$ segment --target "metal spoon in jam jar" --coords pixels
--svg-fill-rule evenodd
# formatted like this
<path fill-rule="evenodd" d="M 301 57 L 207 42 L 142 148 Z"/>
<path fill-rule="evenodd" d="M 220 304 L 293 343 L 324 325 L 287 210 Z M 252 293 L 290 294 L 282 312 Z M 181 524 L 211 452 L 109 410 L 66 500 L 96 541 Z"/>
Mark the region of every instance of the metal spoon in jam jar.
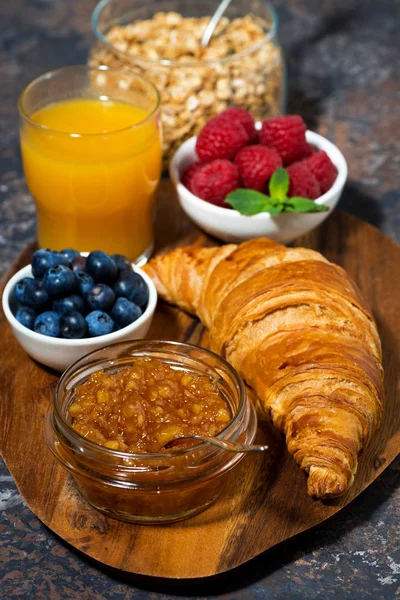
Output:
<path fill-rule="evenodd" d="M 190 435 L 186 436 L 178 437 L 170 441 L 163 446 L 164 449 L 173 449 L 179 442 L 187 440 L 197 440 L 203 442 L 207 442 L 220 448 L 232 452 L 240 453 L 247 452 L 260 452 L 268 450 L 268 445 L 258 445 L 227 441 L 212 437 L 199 435 Z"/>

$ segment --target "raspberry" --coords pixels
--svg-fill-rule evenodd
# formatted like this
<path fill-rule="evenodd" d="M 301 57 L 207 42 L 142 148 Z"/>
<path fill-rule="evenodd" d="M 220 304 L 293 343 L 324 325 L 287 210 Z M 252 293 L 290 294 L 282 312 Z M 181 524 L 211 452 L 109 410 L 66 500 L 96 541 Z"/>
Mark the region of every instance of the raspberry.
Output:
<path fill-rule="evenodd" d="M 309 168 L 319 182 L 322 194 L 328 191 L 332 186 L 337 176 L 337 170 L 326 153 L 325 151 L 318 151 L 302 162 Z"/>
<path fill-rule="evenodd" d="M 288 195 L 288 197 L 300 196 L 306 198 L 314 200 L 321 195 L 321 191 L 319 182 L 307 166 L 302 162 L 291 164 L 287 169 L 290 181 L 290 185 Z"/>
<path fill-rule="evenodd" d="M 191 188 L 192 180 L 195 173 L 202 167 L 204 163 L 197 161 L 189 166 L 184 173 L 182 178 L 182 182 L 185 187 L 190 191 L 192 191 Z"/>
<path fill-rule="evenodd" d="M 245 129 L 240 124 L 231 122 L 224 119 L 214 118 L 207 123 L 201 131 L 197 139 L 196 146 L 196 151 L 199 158 L 203 161 L 208 161 L 216 159 L 233 159 L 239 150 L 248 143 L 248 136 Z"/>
<path fill-rule="evenodd" d="M 257 145 L 255 146 L 248 146 L 239 151 L 235 159 L 235 164 L 237 165 L 241 179 L 245 187 L 254 190 L 263 191 L 267 182 L 276 169 L 282 166 L 282 161 L 279 155 L 272 150 L 264 146 Z"/>
<path fill-rule="evenodd" d="M 262 122 L 262 126 L 259 135 L 260 143 L 275 150 L 281 156 L 282 160 L 285 165 L 292 163 L 304 154 L 306 143 L 307 143 L 305 138 L 306 126 L 301 117 L 297 115 L 288 115 L 269 119 Z"/>
<path fill-rule="evenodd" d="M 215 119 L 221 120 L 227 120 L 235 124 L 241 125 L 245 130 L 248 136 L 250 143 L 255 143 L 257 140 L 258 134 L 255 128 L 255 122 L 253 116 L 243 108 L 234 106 L 226 109 L 221 113 L 216 116 Z"/>
<path fill-rule="evenodd" d="M 200 198 L 218 206 L 222 206 L 225 199 L 228 194 L 239 187 L 239 175 L 237 167 L 232 163 L 225 159 L 217 159 L 213 161 L 202 165 L 193 176 L 191 183 L 191 192 Z"/>
<path fill-rule="evenodd" d="M 297 160 L 303 160 L 311 156 L 314 152 L 314 148 L 311 144 L 307 143 L 306 144 L 301 155 Z"/>

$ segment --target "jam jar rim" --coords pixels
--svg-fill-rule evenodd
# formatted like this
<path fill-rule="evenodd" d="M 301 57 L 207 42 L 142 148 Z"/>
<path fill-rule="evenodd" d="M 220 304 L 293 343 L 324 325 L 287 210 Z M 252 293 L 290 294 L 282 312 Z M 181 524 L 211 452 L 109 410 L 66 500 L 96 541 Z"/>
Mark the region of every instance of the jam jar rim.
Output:
<path fill-rule="evenodd" d="M 64 382 L 68 381 L 68 377 L 72 376 L 79 364 L 95 354 L 100 354 L 110 349 L 127 346 L 127 348 L 146 346 L 151 357 L 151 348 L 155 349 L 161 346 L 170 347 L 172 353 L 175 346 L 188 350 L 203 352 L 218 362 L 227 371 L 237 387 L 239 399 L 238 405 L 233 417 L 225 427 L 213 437 L 223 439 L 229 434 L 234 433 L 250 401 L 247 395 L 243 379 L 230 363 L 222 357 L 210 350 L 189 343 L 170 340 L 151 339 L 149 340 L 135 340 L 119 342 L 105 346 L 87 354 L 76 361 L 66 369 L 60 378 L 55 389 L 52 403 L 49 408 L 49 412 L 53 412 L 53 429 L 61 426 L 62 432 L 69 442 L 81 443 L 100 456 L 124 459 L 150 461 L 171 459 L 187 455 L 194 451 L 209 449 L 213 451 L 217 450 L 208 442 L 201 442 L 196 445 L 161 453 L 153 453 L 145 452 L 137 453 L 114 450 L 87 439 L 76 431 L 68 422 L 62 413 L 57 403 L 60 398 Z M 96 364 L 84 365 L 93 372 L 101 369 L 92 369 Z M 119 357 L 112 362 L 116 362 L 124 357 Z M 179 357 L 178 349 L 175 353 Z M 99 359 L 98 363 L 105 362 Z"/>

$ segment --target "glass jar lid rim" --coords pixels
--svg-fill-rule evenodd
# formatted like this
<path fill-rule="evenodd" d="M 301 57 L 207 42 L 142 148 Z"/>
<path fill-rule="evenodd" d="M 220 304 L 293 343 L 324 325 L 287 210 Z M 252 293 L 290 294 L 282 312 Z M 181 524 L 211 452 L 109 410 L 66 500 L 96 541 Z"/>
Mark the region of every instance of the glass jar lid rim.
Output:
<path fill-rule="evenodd" d="M 93 31 L 98 40 L 118 55 L 123 56 L 132 62 L 142 63 L 149 66 L 154 65 L 166 67 L 193 68 L 204 67 L 211 67 L 235 61 L 245 57 L 251 54 L 260 48 L 267 42 L 275 37 L 278 29 L 278 18 L 276 10 L 270 3 L 266 3 L 266 6 L 269 11 L 272 18 L 271 28 L 265 36 L 244 50 L 225 56 L 226 57 L 210 60 L 195 60 L 191 62 L 182 62 L 172 59 L 158 59 L 156 60 L 143 57 L 135 57 L 123 51 L 117 49 L 114 44 L 110 43 L 102 32 L 98 29 L 98 21 L 102 10 L 113 0 L 101 0 L 94 9 L 91 21 Z"/>

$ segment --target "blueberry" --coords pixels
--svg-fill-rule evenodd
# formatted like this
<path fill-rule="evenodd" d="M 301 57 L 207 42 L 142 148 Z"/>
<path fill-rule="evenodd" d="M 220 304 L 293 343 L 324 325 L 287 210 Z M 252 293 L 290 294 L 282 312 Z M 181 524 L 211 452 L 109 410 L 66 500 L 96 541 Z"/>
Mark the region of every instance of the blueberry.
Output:
<path fill-rule="evenodd" d="M 75 271 L 85 271 L 86 265 L 86 257 L 82 256 L 81 256 L 74 258 L 71 262 L 71 266 L 74 272 Z"/>
<path fill-rule="evenodd" d="M 118 270 L 117 266 L 111 257 L 105 252 L 96 250 L 89 254 L 86 261 L 86 270 L 93 278 L 95 282 L 112 283 L 118 278 Z"/>
<path fill-rule="evenodd" d="M 90 275 L 83 271 L 75 271 L 75 277 L 77 284 L 78 289 L 81 294 L 85 299 L 91 288 L 94 286 L 94 280 Z"/>
<path fill-rule="evenodd" d="M 76 289 L 76 280 L 75 275 L 71 269 L 63 265 L 59 265 L 50 268 L 46 273 L 43 280 L 44 286 L 50 297 L 57 297 L 71 294 Z"/>
<path fill-rule="evenodd" d="M 110 313 L 111 316 L 118 325 L 124 327 L 130 324 L 136 320 L 142 315 L 142 311 L 140 307 L 132 302 L 123 297 L 119 297 L 115 302 Z"/>
<path fill-rule="evenodd" d="M 89 306 L 92 310 L 108 311 L 114 303 L 115 299 L 115 294 L 111 287 L 101 283 L 97 283 L 91 288 L 86 297 L 87 302 Z"/>
<path fill-rule="evenodd" d="M 32 272 L 34 276 L 39 277 L 43 276 L 46 271 L 53 265 L 53 259 L 51 250 L 43 249 L 44 250 L 39 250 L 34 253 L 31 260 Z"/>
<path fill-rule="evenodd" d="M 38 279 L 34 279 L 30 277 L 25 277 L 20 280 L 16 283 L 15 291 L 16 299 L 22 304 L 26 304 L 25 297 L 28 292 L 28 290 L 31 291 L 42 288 L 42 282 Z"/>
<path fill-rule="evenodd" d="M 123 271 L 113 287 L 115 293 L 117 297 L 124 297 L 136 304 L 143 307 L 147 304 L 149 295 L 148 288 L 143 278 L 138 273 Z"/>
<path fill-rule="evenodd" d="M 64 249 L 60 251 L 60 254 L 68 259 L 69 263 L 72 263 L 73 259 L 79 257 L 80 257 L 80 253 L 77 250 L 69 248 L 68 249 Z"/>
<path fill-rule="evenodd" d="M 22 305 L 27 306 L 36 310 L 39 312 L 47 308 L 49 301 L 49 297 L 47 292 L 45 289 L 41 280 L 26 277 L 17 282 L 15 289 L 16 298 Z"/>
<path fill-rule="evenodd" d="M 117 281 L 113 284 L 113 289 L 117 297 L 127 297 L 128 293 L 132 290 L 132 285 L 130 280 L 129 273 L 124 271 L 120 275 Z"/>
<path fill-rule="evenodd" d="M 133 271 L 131 262 L 128 258 L 123 255 L 119 254 L 114 254 L 110 256 L 114 261 L 117 267 L 119 272 L 126 271 Z"/>
<path fill-rule="evenodd" d="M 104 335 L 111 333 L 114 329 L 114 321 L 109 315 L 104 312 L 99 310 L 95 310 L 86 316 L 86 320 L 88 327 L 88 332 L 90 336 L 94 337 Z"/>
<path fill-rule="evenodd" d="M 79 339 L 84 337 L 86 333 L 88 328 L 87 323 L 85 319 L 80 312 L 75 311 L 61 316 L 60 325 L 60 329 L 61 337 L 68 339 Z"/>
<path fill-rule="evenodd" d="M 53 311 L 47 311 L 38 315 L 35 320 L 34 325 L 34 331 L 43 335 L 51 337 L 59 337 L 60 333 L 60 315 Z"/>
<path fill-rule="evenodd" d="M 34 326 L 34 322 L 37 315 L 36 311 L 31 308 L 27 307 L 22 307 L 17 311 L 16 316 L 17 321 L 29 329 L 33 330 Z"/>
<path fill-rule="evenodd" d="M 52 251 L 48 249 L 43 249 L 35 252 L 33 255 L 31 260 L 32 272 L 35 277 L 43 277 L 49 268 L 59 265 L 63 265 L 68 266 L 70 261 L 64 256 L 59 253 Z"/>
<path fill-rule="evenodd" d="M 55 300 L 52 304 L 52 310 L 56 312 L 61 315 L 64 315 L 70 312 L 74 312 L 76 311 L 84 315 L 85 309 L 85 304 L 83 299 L 79 296 L 74 294 L 66 297 Z"/>

